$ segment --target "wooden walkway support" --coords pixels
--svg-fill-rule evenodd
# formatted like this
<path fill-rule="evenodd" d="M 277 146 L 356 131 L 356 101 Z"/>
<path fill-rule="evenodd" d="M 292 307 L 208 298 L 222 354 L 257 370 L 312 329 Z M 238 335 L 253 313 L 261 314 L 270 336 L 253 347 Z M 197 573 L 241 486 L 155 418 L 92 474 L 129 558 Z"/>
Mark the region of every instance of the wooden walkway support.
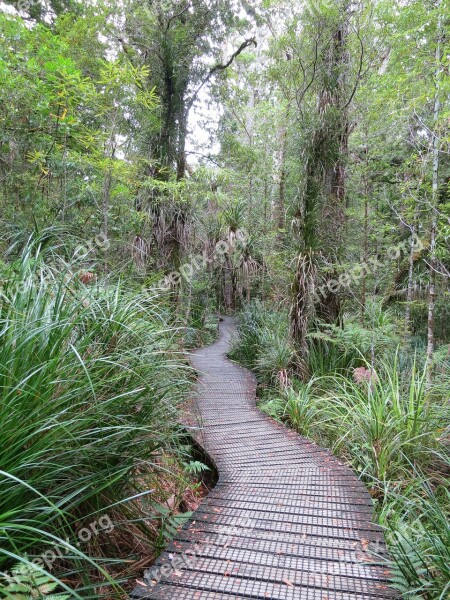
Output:
<path fill-rule="evenodd" d="M 219 341 L 192 354 L 192 363 L 200 374 L 197 389 L 197 405 L 202 424 L 195 436 L 217 466 L 219 474 L 218 484 L 150 570 L 132 593 L 133 598 L 188 600 L 249 599 L 274 600 L 370 600 L 393 598 L 397 595 L 388 586 L 386 568 L 380 558 L 384 553 L 383 534 L 372 522 L 372 504 L 369 494 L 350 469 L 344 466 L 327 451 L 271 420 L 257 409 L 255 400 L 256 382 L 251 373 L 226 358 L 234 326 L 232 318 L 225 318 L 221 324 Z"/>

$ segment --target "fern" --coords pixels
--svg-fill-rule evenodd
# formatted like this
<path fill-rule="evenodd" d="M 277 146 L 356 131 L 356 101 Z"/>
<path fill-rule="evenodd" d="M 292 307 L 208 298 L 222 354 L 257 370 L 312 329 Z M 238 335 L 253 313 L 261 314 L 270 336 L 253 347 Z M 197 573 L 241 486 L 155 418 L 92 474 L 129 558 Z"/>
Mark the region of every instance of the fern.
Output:
<path fill-rule="evenodd" d="M 157 520 L 159 521 L 158 536 L 154 546 L 161 552 L 175 536 L 177 532 L 191 517 L 193 513 L 192 512 L 188 512 L 177 514 L 173 514 L 173 509 L 167 507 L 158 503 L 154 503 L 152 506 L 154 512 L 157 516 Z"/>
<path fill-rule="evenodd" d="M 66 600 L 71 597 L 66 594 L 53 593 L 58 585 L 53 579 L 30 564 L 23 563 L 15 567 L 12 571 L 11 575 L 7 577 L 8 584 L 0 590 L 1 596 L 12 600 L 31 600 L 35 599 L 56 600 Z"/>
<path fill-rule="evenodd" d="M 191 461 L 188 463 L 184 463 L 184 466 L 187 473 L 194 476 L 197 476 L 206 471 L 209 471 L 210 469 L 208 466 L 203 463 L 199 461 Z"/>
<path fill-rule="evenodd" d="M 337 345 L 344 352 L 356 352 L 365 357 L 368 358 L 373 350 L 378 355 L 383 354 L 387 351 L 392 351 L 396 348 L 400 341 L 397 335 L 396 328 L 396 324 L 392 319 L 390 315 L 378 315 L 375 323 L 370 323 L 368 318 L 363 324 L 358 322 L 358 316 L 354 315 L 353 317 L 349 316 L 342 327 L 332 324 L 322 324 L 320 330 L 308 334 L 309 338 Z"/>

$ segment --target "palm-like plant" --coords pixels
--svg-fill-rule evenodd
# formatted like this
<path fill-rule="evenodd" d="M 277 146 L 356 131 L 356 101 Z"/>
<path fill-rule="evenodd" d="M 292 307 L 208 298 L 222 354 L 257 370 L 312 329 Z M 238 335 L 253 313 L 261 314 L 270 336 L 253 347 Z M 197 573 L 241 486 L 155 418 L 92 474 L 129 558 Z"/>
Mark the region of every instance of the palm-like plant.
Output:
<path fill-rule="evenodd" d="M 221 221 L 227 233 L 227 240 L 230 246 L 234 245 L 236 238 L 236 234 L 238 230 L 244 227 L 247 210 L 245 203 L 241 200 L 230 203 L 224 208 L 221 214 Z"/>
<path fill-rule="evenodd" d="M 260 268 L 260 264 L 253 257 L 255 253 L 255 246 L 254 239 L 250 236 L 249 236 L 241 242 L 239 246 L 239 278 L 242 284 L 242 287 L 245 291 L 246 299 L 248 303 L 251 299 L 251 283 L 252 279 L 257 273 Z"/>

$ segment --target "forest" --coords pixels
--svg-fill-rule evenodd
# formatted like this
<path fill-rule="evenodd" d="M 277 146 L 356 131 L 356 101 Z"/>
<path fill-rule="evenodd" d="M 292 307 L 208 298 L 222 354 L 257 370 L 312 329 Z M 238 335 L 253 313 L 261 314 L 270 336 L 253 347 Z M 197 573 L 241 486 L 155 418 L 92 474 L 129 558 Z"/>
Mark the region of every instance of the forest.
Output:
<path fill-rule="evenodd" d="M 228 357 L 256 375 L 258 408 L 264 415 L 331 452 L 353 471 L 372 497 L 375 522 L 382 527 L 389 554 L 386 569 L 398 598 L 444 600 L 450 593 L 450 0 L 1 0 L 0 17 L 0 599 L 124 599 L 208 494 L 215 470 L 190 437 L 183 420 L 196 374 L 187 353 L 216 341 L 220 314 L 235 317 L 236 331 Z M 331 598 L 370 598 L 358 594 Z"/>

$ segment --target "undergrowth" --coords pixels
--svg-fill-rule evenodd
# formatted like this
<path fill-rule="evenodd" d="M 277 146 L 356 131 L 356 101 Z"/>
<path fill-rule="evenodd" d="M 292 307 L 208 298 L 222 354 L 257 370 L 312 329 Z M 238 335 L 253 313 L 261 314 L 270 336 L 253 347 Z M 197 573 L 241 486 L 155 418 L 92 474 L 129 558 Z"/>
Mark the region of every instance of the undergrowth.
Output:
<path fill-rule="evenodd" d="M 341 327 L 319 324 L 309 336 L 307 362 L 311 377 L 306 383 L 297 377 L 288 334 L 286 314 L 254 301 L 239 316 L 239 335 L 234 344 L 233 357 L 255 371 L 263 391 L 260 409 L 332 451 L 347 462 L 365 483 L 374 499 L 377 518 L 384 528 L 391 556 L 392 583 L 405 598 L 446 599 L 450 590 L 450 495 L 448 489 L 450 470 L 450 388 L 448 348 L 437 349 L 435 361 L 435 382 L 432 388 L 426 386 L 426 366 L 413 351 L 402 345 L 394 313 L 381 310 L 378 305 L 370 304 L 363 324 L 358 315 L 347 314 Z M 278 376 L 281 367 L 290 373 L 286 380 Z M 278 361 L 277 356 L 287 357 L 285 362 Z"/>
<path fill-rule="evenodd" d="M 181 351 L 178 329 L 170 324 L 170 315 L 165 298 L 118 283 L 99 281 L 84 286 L 80 273 L 70 269 L 62 259 L 49 263 L 47 250 L 41 242 L 31 240 L 17 259 L 3 268 L 0 298 L 0 425 L 2 433 L 0 440 L 0 571 L 4 573 L 0 597 L 107 598 L 123 598 L 135 563 L 146 555 L 150 561 L 180 522 L 177 514 L 184 505 L 176 490 L 193 489 L 192 477 L 181 465 L 193 463 L 178 423 L 178 408 L 192 376 Z"/>

